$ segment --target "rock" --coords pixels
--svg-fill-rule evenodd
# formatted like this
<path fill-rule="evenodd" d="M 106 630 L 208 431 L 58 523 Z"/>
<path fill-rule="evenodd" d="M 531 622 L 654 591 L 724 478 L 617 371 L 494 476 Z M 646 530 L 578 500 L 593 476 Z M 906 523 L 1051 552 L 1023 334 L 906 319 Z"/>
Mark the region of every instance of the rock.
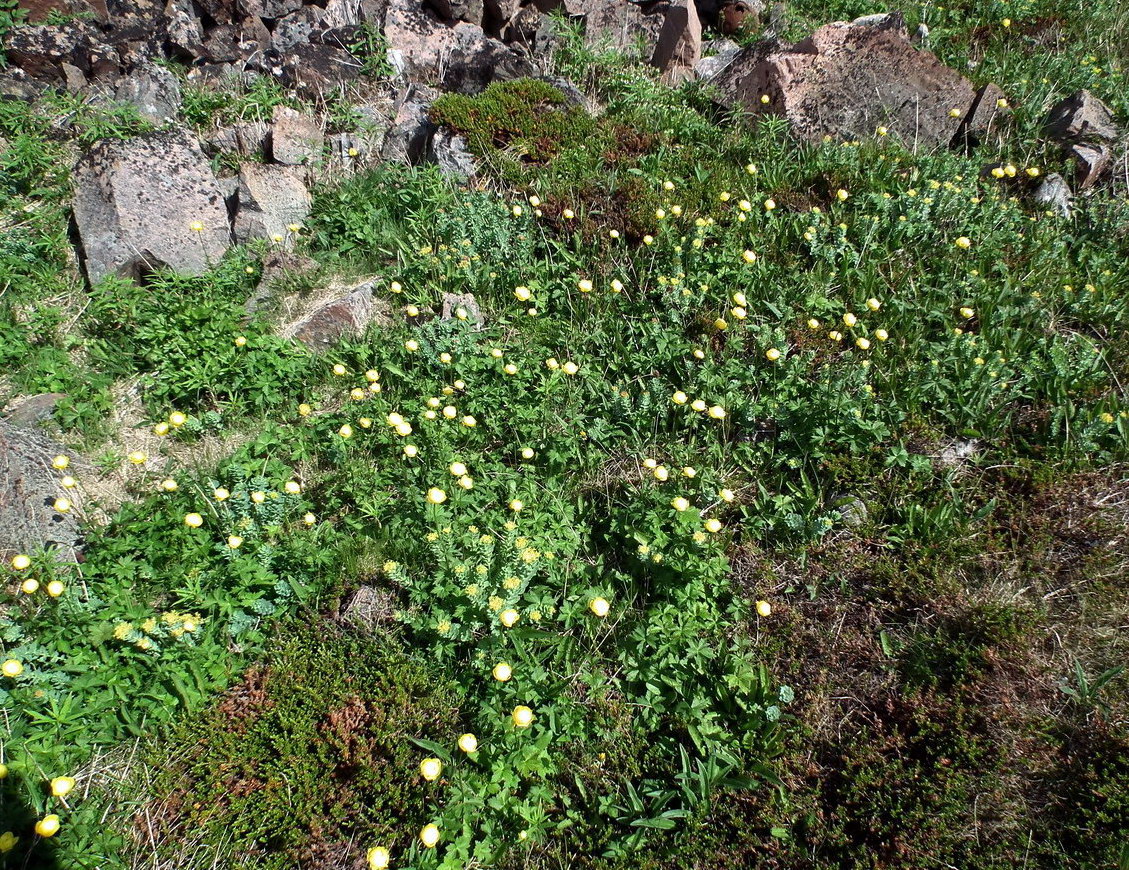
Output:
<path fill-rule="evenodd" d="M 176 119 L 181 105 L 181 93 L 178 79 L 169 69 L 155 64 L 149 63 L 135 69 L 119 81 L 115 91 L 116 100 L 134 105 L 143 118 L 157 125 Z"/>
<path fill-rule="evenodd" d="M 53 84 L 62 84 L 67 80 L 61 65 L 67 63 L 84 74 L 91 69 L 92 40 L 83 27 L 36 25 L 15 28 L 6 36 L 5 47 L 8 64 L 19 68 L 28 78 Z"/>
<path fill-rule="evenodd" d="M 110 19 L 106 7 L 105 0 L 18 0 L 18 7 L 26 13 L 26 22 L 32 24 L 42 24 L 53 14 L 59 14 L 71 16 L 81 15 L 88 16 L 103 25 Z"/>
<path fill-rule="evenodd" d="M 302 180 L 302 171 L 294 167 L 244 162 L 240 169 L 234 230 L 236 241 L 241 244 L 256 238 L 271 240 L 288 250 L 292 247 L 297 235 L 287 227 L 304 224 L 311 209 L 311 197 Z"/>
<path fill-rule="evenodd" d="M 832 508 L 840 513 L 844 526 L 848 528 L 858 528 L 864 525 L 869 518 L 869 512 L 865 502 L 855 496 L 849 495 L 841 495 L 832 500 Z"/>
<path fill-rule="evenodd" d="M 410 0 L 391 0 L 385 19 L 385 35 L 389 44 L 389 63 L 409 81 L 441 85 L 443 89 L 469 94 L 477 93 L 493 81 L 510 79 L 533 74 L 534 68 L 528 56 L 487 35 L 480 26 L 460 21 L 450 28 Z"/>
<path fill-rule="evenodd" d="M 354 27 L 363 23 L 366 19 L 366 12 L 362 0 L 328 0 L 321 23 L 324 28 L 330 29 Z"/>
<path fill-rule="evenodd" d="M 201 53 L 204 39 L 202 27 L 191 0 L 168 0 L 164 10 L 168 43 L 171 54 L 178 54 L 185 59 L 193 59 Z"/>
<path fill-rule="evenodd" d="M 1041 182 L 1034 193 L 1034 201 L 1043 206 L 1048 210 L 1057 212 L 1061 217 L 1067 218 L 1071 216 L 1073 197 L 1072 191 L 1062 176 L 1056 173 L 1049 173 Z"/>
<path fill-rule="evenodd" d="M 1118 129 L 1114 123 L 1112 113 L 1106 105 L 1087 90 L 1081 90 L 1061 101 L 1051 108 L 1044 122 L 1044 132 L 1050 138 L 1060 142 L 1086 142 L 1115 141 L 1118 136 Z"/>
<path fill-rule="evenodd" d="M 360 65 L 349 53 L 339 48 L 324 44 L 307 43 L 294 46 L 286 55 L 283 67 L 283 78 L 302 96 L 314 101 L 322 102 L 329 93 L 341 90 L 342 83 L 357 78 L 360 74 Z"/>
<path fill-rule="evenodd" d="M 480 328 L 484 321 L 475 296 L 471 293 L 462 294 L 444 293 L 440 318 L 442 320 L 461 319 Z M 465 315 L 461 318 L 458 317 L 460 311 Z"/>
<path fill-rule="evenodd" d="M 63 61 L 60 66 L 63 76 L 65 90 L 71 94 L 78 94 L 85 90 L 88 84 L 85 74 L 78 68 L 71 64 Z"/>
<path fill-rule="evenodd" d="M 722 4 L 718 17 L 718 28 L 724 35 L 728 36 L 741 33 L 757 26 L 765 10 L 764 2 L 745 2 L 745 0 L 739 0 L 739 2 L 728 2 Z"/>
<path fill-rule="evenodd" d="M 1113 154 L 1110 148 L 1103 144 L 1077 143 L 1066 147 L 1067 156 L 1074 160 L 1076 167 L 1075 180 L 1079 190 L 1084 190 L 1090 187 L 1103 177 L 1113 166 Z"/>
<path fill-rule="evenodd" d="M 631 57 L 638 57 L 641 50 L 643 59 L 653 57 L 670 3 L 666 2 L 649 3 L 644 6 L 622 0 L 564 0 L 564 6 L 569 15 L 581 18 L 584 26 L 585 41 L 589 46 L 610 49 Z"/>
<path fill-rule="evenodd" d="M 385 160 L 415 165 L 421 162 L 428 153 L 431 137 L 435 134 L 436 127 L 429 114 L 431 103 L 438 98 L 438 92 L 426 86 L 410 85 L 401 94 L 396 106 L 393 123 L 384 140 L 382 155 Z"/>
<path fill-rule="evenodd" d="M 850 22 L 850 26 L 857 27 L 861 26 L 892 31 L 905 38 L 909 37 L 908 31 L 903 14 L 899 11 L 887 13 L 879 13 L 861 16 Z"/>
<path fill-rule="evenodd" d="M 479 169 L 475 156 L 468 151 L 465 137 L 441 127 L 431 139 L 428 155 L 429 161 L 437 164 L 441 172 L 456 179 L 466 180 L 474 176 Z"/>
<path fill-rule="evenodd" d="M 212 152 L 232 153 L 242 157 L 264 157 L 271 132 L 271 126 L 264 122 L 241 122 L 216 129 L 205 142 L 208 150 Z"/>
<path fill-rule="evenodd" d="M 287 282 L 313 275 L 318 269 L 317 262 L 309 258 L 274 248 L 263 259 L 260 279 L 255 291 L 244 303 L 244 310 L 248 316 L 271 310 L 276 302 L 276 290 Z"/>
<path fill-rule="evenodd" d="M 46 393 L 21 398 L 13 402 L 3 417 L 10 425 L 20 427 L 33 428 L 50 419 L 60 399 L 65 398 L 65 393 Z"/>
<path fill-rule="evenodd" d="M 930 53 L 916 49 L 899 27 L 834 23 L 820 28 L 811 36 L 788 48 L 778 48 L 767 42 L 747 47 L 714 82 L 725 106 L 786 116 L 799 137 L 813 141 L 828 135 L 840 139 L 866 138 L 880 125 L 887 127 L 910 147 L 949 145 L 977 96 L 969 82 Z M 769 97 L 767 105 L 761 102 L 762 94 Z"/>
<path fill-rule="evenodd" d="M 329 300 L 317 305 L 303 317 L 282 328 L 281 333 L 284 337 L 294 338 L 302 342 L 315 351 L 323 351 L 345 336 L 359 336 L 374 322 L 391 323 L 391 316 L 389 304 L 373 295 L 375 280 L 369 280 L 359 284 L 344 288 L 331 288 Z"/>
<path fill-rule="evenodd" d="M 502 37 L 507 44 L 514 45 L 523 48 L 532 55 L 537 51 L 537 36 L 546 17 L 537 7 L 532 5 L 523 8 L 511 19 Z"/>
<path fill-rule="evenodd" d="M 181 129 L 140 136 L 130 140 L 101 140 L 74 167 L 74 217 L 85 255 L 85 268 L 91 283 L 107 275 L 138 278 L 156 267 L 166 267 L 188 274 L 200 274 L 221 258 L 231 243 L 226 206 L 215 177 L 195 138 Z"/>
<path fill-rule="evenodd" d="M 303 8 L 304 0 L 255 0 L 260 6 L 260 10 L 256 14 L 261 18 L 275 20 L 280 19 Z"/>
<path fill-rule="evenodd" d="M 677 68 L 684 69 L 692 69 L 701 57 L 702 30 L 694 0 L 677 0 L 668 7 L 650 63 L 666 74 Z"/>
<path fill-rule="evenodd" d="M 956 468 L 963 465 L 979 451 L 980 442 L 973 439 L 965 441 L 956 441 L 945 446 L 937 457 L 938 462 L 941 466 L 949 468 Z"/>
<path fill-rule="evenodd" d="M 80 537 L 75 512 L 61 513 L 53 508 L 54 501 L 63 493 L 58 483 L 58 474 L 52 467 L 52 457 L 70 452 L 34 428 L 14 425 L 8 420 L 0 419 L 0 550 L 7 554 L 37 552 L 43 550 L 52 550 L 65 560 L 73 560 Z"/>
<path fill-rule="evenodd" d="M 316 162 L 321 156 L 324 145 L 324 134 L 320 125 L 314 116 L 281 105 L 274 108 L 271 141 L 272 156 L 275 162 L 290 165 L 310 164 Z"/>
<path fill-rule="evenodd" d="M 978 91 L 972 107 L 963 120 L 954 139 L 954 143 L 972 147 L 986 139 L 998 122 L 1011 114 L 1003 91 L 996 85 L 989 83 Z"/>
<path fill-rule="evenodd" d="M 276 22 L 272 31 L 270 43 L 272 48 L 277 52 L 284 53 L 297 45 L 309 42 L 310 38 L 314 31 L 320 27 L 324 12 L 318 6 L 305 6 Z"/>
<path fill-rule="evenodd" d="M 695 72 L 699 78 L 706 80 L 716 77 L 732 63 L 741 52 L 741 48 L 737 43 L 727 39 L 711 40 L 704 44 L 702 50 L 705 55 L 694 66 Z"/>

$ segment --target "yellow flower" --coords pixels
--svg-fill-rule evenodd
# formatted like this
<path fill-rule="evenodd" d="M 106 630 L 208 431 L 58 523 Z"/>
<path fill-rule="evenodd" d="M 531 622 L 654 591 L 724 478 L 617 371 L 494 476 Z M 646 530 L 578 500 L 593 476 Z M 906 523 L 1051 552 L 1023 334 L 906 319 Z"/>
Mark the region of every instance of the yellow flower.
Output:
<path fill-rule="evenodd" d="M 440 839 L 440 833 L 438 827 L 434 824 L 428 824 L 421 829 L 419 836 L 420 841 L 425 848 L 434 848 L 438 843 Z M 520 207 L 515 206 L 513 210 L 516 216 L 520 215 L 521 211 Z"/>
<path fill-rule="evenodd" d="M 727 502 L 732 502 L 735 498 L 735 493 L 730 489 L 724 488 L 719 491 L 718 495 L 721 500 Z"/>
<path fill-rule="evenodd" d="M 840 332 L 836 330 L 828 331 L 828 336 L 831 340 L 836 341 L 841 341 L 843 336 Z"/>
<path fill-rule="evenodd" d="M 410 339 L 404 343 L 404 348 L 411 352 L 415 352 L 419 350 L 419 344 L 415 339 Z"/>
<path fill-rule="evenodd" d="M 780 359 L 781 355 L 781 351 L 776 348 L 769 348 L 765 353 L 766 358 L 770 361 L 774 362 Z"/>
<path fill-rule="evenodd" d="M 471 733 L 467 733 L 460 736 L 458 740 L 458 746 L 461 751 L 468 754 L 476 751 L 478 747 L 478 742 L 476 736 Z"/>
<path fill-rule="evenodd" d="M 1112 424 L 1115 418 L 1111 413 L 1107 412 L 1103 412 L 1100 416 L 1100 420 L 1104 423 L 1108 424 Z"/>
<path fill-rule="evenodd" d="M 708 414 L 711 418 L 720 420 L 726 416 L 726 411 L 721 405 L 714 405 L 709 408 Z"/>
<path fill-rule="evenodd" d="M 74 477 L 68 475 L 61 478 L 59 482 L 62 487 L 66 489 L 72 489 L 77 486 L 77 482 Z"/>
<path fill-rule="evenodd" d="M 428 490 L 426 497 L 429 503 L 437 505 L 441 504 L 447 500 L 447 495 L 442 489 L 434 487 Z"/>
<path fill-rule="evenodd" d="M 34 594 L 39 588 L 39 580 L 32 578 L 30 578 L 23 581 L 20 587 L 22 592 L 29 595 Z"/>
<path fill-rule="evenodd" d="M 171 492 L 178 490 L 178 483 L 173 479 L 169 478 L 162 481 L 161 487 L 166 491 Z"/>
<path fill-rule="evenodd" d="M 244 539 L 236 535 L 232 535 L 227 538 L 227 544 L 230 549 L 237 549 L 241 547 Z"/>
<path fill-rule="evenodd" d="M 50 789 L 53 796 L 58 797 L 64 797 L 72 791 L 76 784 L 76 780 L 71 777 L 55 777 L 50 782 Z"/>
<path fill-rule="evenodd" d="M 500 682 L 505 682 L 510 680 L 512 676 L 512 668 L 507 662 L 498 662 L 491 671 L 494 679 Z"/>
<path fill-rule="evenodd" d="M 518 728 L 526 728 L 530 726 L 535 718 L 533 712 L 528 706 L 522 705 L 518 705 L 513 710 L 511 716 L 514 725 Z"/>
<path fill-rule="evenodd" d="M 390 852 L 386 847 L 376 846 L 369 849 L 367 853 L 368 870 L 387 870 L 390 865 Z"/>
<path fill-rule="evenodd" d="M 706 530 L 711 533 L 718 533 L 722 528 L 722 523 L 715 518 L 710 518 L 705 523 Z"/>
<path fill-rule="evenodd" d="M 579 369 L 577 364 L 573 362 L 569 361 L 563 364 L 562 369 L 565 373 L 569 375 L 573 375 L 577 374 Z"/>
<path fill-rule="evenodd" d="M 754 251 L 750 250 L 745 250 L 742 254 L 742 259 L 747 263 L 754 263 L 757 259 L 757 255 Z"/>
<path fill-rule="evenodd" d="M 489 609 L 496 612 L 502 608 L 504 602 L 499 596 L 491 596 L 488 601 L 488 605 Z"/>
<path fill-rule="evenodd" d="M 303 523 L 306 525 L 311 526 L 316 523 L 316 517 L 314 513 L 306 512 L 303 517 Z"/>
<path fill-rule="evenodd" d="M 309 404 L 305 403 L 301 403 L 298 407 L 298 411 L 299 415 L 304 417 L 309 416 L 312 412 L 312 408 Z"/>
<path fill-rule="evenodd" d="M 243 347 L 247 344 L 247 340 L 245 336 L 239 335 L 234 340 L 234 344 L 238 347 Z"/>
<path fill-rule="evenodd" d="M 54 457 L 52 461 L 52 467 L 58 470 L 64 470 L 69 466 L 70 462 L 69 457 L 61 454 Z"/>
<path fill-rule="evenodd" d="M 881 302 L 877 299 L 873 297 L 867 299 L 866 304 L 867 308 L 873 311 L 878 311 L 881 306 Z"/>
<path fill-rule="evenodd" d="M 198 513 L 187 513 L 184 518 L 184 523 L 191 528 L 198 528 L 203 525 L 203 517 Z"/>
<path fill-rule="evenodd" d="M 610 604 L 604 597 L 598 597 L 591 600 L 588 606 L 593 614 L 600 618 L 606 617 L 610 611 Z"/>
<path fill-rule="evenodd" d="M 508 608 L 499 613 L 499 619 L 503 626 L 509 628 L 516 624 L 520 618 L 520 614 L 514 609 Z"/>
<path fill-rule="evenodd" d="M 449 470 L 452 475 L 457 477 L 462 476 L 468 473 L 467 467 L 461 462 L 455 461 L 449 466 Z"/>
<path fill-rule="evenodd" d="M 690 466 L 682 467 L 682 475 L 689 479 L 696 477 L 697 472 L 695 468 Z"/>
<path fill-rule="evenodd" d="M 575 216 L 575 212 L 569 208 L 565 208 L 562 212 L 562 216 L 566 219 L 573 219 Z"/>
<path fill-rule="evenodd" d="M 592 291 L 593 287 L 593 282 L 589 279 L 581 279 L 578 283 L 578 288 L 580 292 L 587 293 Z"/>
<path fill-rule="evenodd" d="M 669 470 L 664 466 L 658 466 L 652 470 L 652 474 L 657 481 L 664 482 L 669 479 Z"/>
<path fill-rule="evenodd" d="M 53 580 L 48 583 L 46 588 L 48 595 L 54 598 L 60 597 L 64 592 L 66 587 L 61 581 Z"/>
<path fill-rule="evenodd" d="M 60 828 L 60 822 L 58 814 L 49 814 L 38 821 L 34 828 L 37 835 L 44 838 L 49 838 L 55 835 Z"/>
<path fill-rule="evenodd" d="M 23 666 L 20 661 L 13 659 L 9 659 L 0 664 L 0 673 L 9 678 L 14 678 L 20 675 L 23 671 Z"/>
<path fill-rule="evenodd" d="M 613 279 L 610 286 L 612 291 L 616 293 L 620 293 L 624 290 L 625 286 L 619 279 Z"/>
<path fill-rule="evenodd" d="M 855 343 L 857 347 L 863 350 L 869 349 L 870 345 L 870 341 L 863 337 L 857 338 Z"/>
<path fill-rule="evenodd" d="M 694 399 L 691 403 L 690 407 L 695 411 L 700 412 L 704 412 L 707 410 L 707 406 L 704 400 L 698 399 Z"/>
<path fill-rule="evenodd" d="M 457 481 L 458 485 L 465 490 L 469 490 L 473 488 L 473 479 L 468 475 L 463 475 Z"/>
<path fill-rule="evenodd" d="M 427 781 L 434 781 L 441 775 L 443 767 L 442 762 L 436 758 L 429 758 L 423 760 L 420 764 L 420 772 L 422 777 Z"/>
<path fill-rule="evenodd" d="M 769 198 L 764 201 L 764 209 L 767 211 L 771 211 L 776 208 L 776 204 L 773 199 Z"/>
<path fill-rule="evenodd" d="M 849 195 L 848 191 L 844 189 L 838 189 L 836 193 L 836 197 L 840 202 L 844 201 L 848 199 Z"/>
<path fill-rule="evenodd" d="M 529 447 L 523 447 L 520 452 L 523 459 L 530 460 L 534 458 L 535 452 L 533 448 Z"/>
<path fill-rule="evenodd" d="M 511 511 L 515 512 L 515 513 L 520 511 L 524 508 L 524 504 L 521 500 L 517 499 L 512 499 L 508 505 Z"/>
<path fill-rule="evenodd" d="M 256 490 L 252 492 L 250 497 L 253 503 L 257 504 L 261 504 L 265 502 L 266 498 L 266 492 Z"/>
<path fill-rule="evenodd" d="M 849 328 L 854 327 L 857 322 L 857 318 L 852 312 L 848 312 L 843 315 L 842 319 L 844 324 Z"/>
<path fill-rule="evenodd" d="M 684 405 L 688 402 L 688 397 L 686 393 L 680 390 L 674 393 L 672 397 L 673 402 L 678 405 Z"/>
<path fill-rule="evenodd" d="M 156 424 L 153 428 L 153 433 L 159 437 L 166 436 L 170 428 L 168 423 L 163 421 Z"/>
<path fill-rule="evenodd" d="M 0 835 L 0 855 L 13 850 L 18 841 L 18 839 L 12 831 L 6 831 Z"/>
<path fill-rule="evenodd" d="M 879 328 L 875 330 L 875 337 L 879 342 L 888 340 L 888 332 L 884 329 Z"/>
<path fill-rule="evenodd" d="M 755 605 L 757 614 L 762 617 L 766 618 L 771 615 L 772 610 L 771 605 L 769 602 L 762 600 L 758 600 Z"/>
<path fill-rule="evenodd" d="M 966 236 L 961 236 L 956 239 L 954 243 L 958 247 L 962 249 L 970 249 L 972 242 L 970 238 Z"/>
<path fill-rule="evenodd" d="M 29 568 L 31 564 L 31 560 L 30 557 L 24 554 L 19 554 L 12 557 L 10 564 L 13 569 L 19 571 L 25 570 Z"/>
<path fill-rule="evenodd" d="M 190 222 L 189 227 L 191 231 L 199 233 L 204 231 L 205 227 L 202 221 L 197 220 Z"/>
<path fill-rule="evenodd" d="M 971 319 L 976 315 L 973 309 L 969 307 L 961 307 L 959 310 L 960 315 L 965 319 Z"/>
<path fill-rule="evenodd" d="M 685 498 L 680 496 L 674 498 L 671 502 L 671 506 L 677 511 L 682 512 L 688 510 L 690 506 L 690 502 Z"/>
<path fill-rule="evenodd" d="M 348 439 L 352 437 L 353 433 L 352 427 L 348 424 L 343 424 L 338 431 L 339 436 L 343 439 Z"/>
<path fill-rule="evenodd" d="M 717 318 L 713 324 L 716 329 L 720 331 L 724 331 L 727 330 L 728 326 L 727 322 L 722 318 Z"/>
<path fill-rule="evenodd" d="M 223 501 L 230 497 L 230 492 L 226 488 L 220 487 L 215 489 L 213 493 L 214 498 L 218 501 Z"/>

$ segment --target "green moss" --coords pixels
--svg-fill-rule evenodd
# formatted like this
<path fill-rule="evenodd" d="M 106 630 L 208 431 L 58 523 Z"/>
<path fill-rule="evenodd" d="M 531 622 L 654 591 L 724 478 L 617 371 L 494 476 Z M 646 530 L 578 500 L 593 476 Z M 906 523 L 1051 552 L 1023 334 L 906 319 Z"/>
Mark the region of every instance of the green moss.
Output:
<path fill-rule="evenodd" d="M 532 163 L 545 163 L 565 149 L 582 144 L 596 132 L 596 122 L 579 107 L 571 105 L 560 90 L 542 81 L 531 79 L 518 79 L 513 81 L 494 83 L 477 96 L 445 94 L 432 105 L 431 116 L 436 123 L 449 127 L 465 136 L 472 151 L 480 155 L 489 156 L 504 152 L 512 159 Z"/>
<path fill-rule="evenodd" d="M 264 664 L 252 670 L 210 710 L 184 725 L 175 736 L 172 762 L 155 760 L 166 767 L 157 784 L 158 799 L 148 809 L 156 841 L 170 844 L 191 839 L 202 830 L 208 842 L 223 843 L 228 856 L 238 855 L 244 868 L 290 868 L 334 856 L 345 866 L 375 840 L 394 841 L 396 833 L 423 824 L 428 790 L 420 787 L 417 767 L 421 752 L 408 738 L 456 734 L 455 691 L 381 640 L 344 631 L 331 624 L 293 622 L 282 627 Z"/>

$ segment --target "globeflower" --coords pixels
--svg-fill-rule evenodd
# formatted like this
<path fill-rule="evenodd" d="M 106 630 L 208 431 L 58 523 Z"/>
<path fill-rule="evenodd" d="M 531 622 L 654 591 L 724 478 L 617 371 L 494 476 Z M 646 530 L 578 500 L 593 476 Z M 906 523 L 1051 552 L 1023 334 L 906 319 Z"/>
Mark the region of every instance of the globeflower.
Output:
<path fill-rule="evenodd" d="M 769 348 L 765 353 L 766 358 L 770 361 L 774 362 L 780 359 L 782 353 L 776 348 Z"/>
<path fill-rule="evenodd" d="M 518 728 L 526 728 L 530 726 L 535 718 L 533 712 L 528 706 L 522 705 L 518 705 L 513 710 L 511 716 L 514 725 Z"/>
<path fill-rule="evenodd" d="M 386 847 L 376 846 L 369 849 L 367 855 L 367 859 L 369 870 L 386 870 L 390 865 L 390 852 Z"/>
<path fill-rule="evenodd" d="M 31 595 L 38 591 L 40 585 L 38 579 L 30 578 L 23 581 L 20 587 L 22 592 L 28 595 Z"/>
<path fill-rule="evenodd" d="M 600 618 L 606 617 L 610 611 L 610 604 L 604 597 L 598 597 L 593 599 L 589 603 L 589 608 L 593 614 Z"/>
<path fill-rule="evenodd" d="M 505 682 L 510 680 L 512 676 L 512 668 L 507 662 L 498 662 L 491 671 L 494 679 L 500 682 Z"/>
<path fill-rule="evenodd" d="M 499 619 L 503 626 L 510 628 L 519 621 L 520 617 L 517 611 L 511 608 L 507 608 L 499 614 Z"/>
<path fill-rule="evenodd" d="M 429 758 L 423 760 L 420 764 L 420 772 L 422 777 L 428 781 L 434 781 L 441 775 L 443 767 L 442 762 L 436 758 Z"/>
<path fill-rule="evenodd" d="M 961 236 L 955 240 L 954 244 L 958 247 L 962 249 L 967 249 L 971 247 L 972 242 L 970 238 L 966 236 Z"/>
<path fill-rule="evenodd" d="M 688 402 L 688 397 L 686 393 L 680 390 L 674 393 L 672 397 L 673 404 L 684 405 Z"/>
<path fill-rule="evenodd" d="M 717 405 L 709 407 L 708 414 L 711 418 L 720 420 L 726 416 L 726 411 L 721 405 Z"/>
<path fill-rule="evenodd" d="M 854 327 L 857 322 L 857 318 L 852 312 L 848 312 L 844 314 L 842 319 L 844 324 L 849 328 Z"/>
<path fill-rule="evenodd" d="M 772 609 L 771 605 L 769 602 L 762 600 L 757 601 L 755 606 L 757 614 L 763 618 L 766 618 L 771 615 Z"/>
<path fill-rule="evenodd" d="M 975 313 L 973 309 L 969 307 L 961 307 L 959 310 L 960 315 L 965 319 L 971 319 L 974 317 Z"/>
<path fill-rule="evenodd" d="M 9 678 L 14 678 L 19 676 L 23 671 L 23 665 L 19 660 L 13 659 L 7 659 L 0 666 L 0 673 Z"/>
<path fill-rule="evenodd" d="M 49 814 L 38 821 L 35 826 L 35 830 L 36 834 L 44 838 L 49 838 L 55 835 L 60 828 L 60 822 L 58 814 Z"/>
<path fill-rule="evenodd" d="M 715 518 L 710 518 L 705 523 L 706 530 L 712 533 L 718 533 L 723 527 L 721 522 Z"/>
<path fill-rule="evenodd" d="M 49 596 L 53 598 L 59 598 L 64 592 L 66 587 L 60 580 L 53 580 L 48 583 L 46 589 Z"/>
<path fill-rule="evenodd" d="M 460 736 L 458 740 L 458 746 L 461 751 L 468 754 L 476 751 L 478 747 L 478 742 L 476 736 L 471 733 L 467 733 Z"/>
<path fill-rule="evenodd" d="M 444 490 L 434 487 L 428 490 L 426 498 L 429 503 L 437 505 L 441 504 L 447 500 L 447 496 Z"/>
<path fill-rule="evenodd" d="M 30 567 L 31 563 L 30 557 L 24 554 L 19 554 L 12 557 L 10 564 L 13 569 L 19 571 L 25 570 Z"/>
<path fill-rule="evenodd" d="M 682 512 L 688 510 L 690 506 L 690 502 L 684 497 L 678 496 L 671 501 L 671 506 L 677 511 Z"/>
<path fill-rule="evenodd" d="M 64 797 L 72 791 L 76 784 L 76 780 L 71 777 L 55 777 L 50 782 L 50 789 L 53 796 L 60 797 Z"/>
<path fill-rule="evenodd" d="M 428 824 L 421 829 L 419 836 L 420 841 L 425 848 L 434 848 L 440 840 L 440 833 L 438 827 L 434 824 Z M 513 210 L 516 216 L 520 215 L 521 211 L 520 207 L 515 206 Z"/>
<path fill-rule="evenodd" d="M 187 513 L 184 518 L 184 523 L 191 528 L 198 528 L 203 525 L 203 517 L 198 513 Z"/>

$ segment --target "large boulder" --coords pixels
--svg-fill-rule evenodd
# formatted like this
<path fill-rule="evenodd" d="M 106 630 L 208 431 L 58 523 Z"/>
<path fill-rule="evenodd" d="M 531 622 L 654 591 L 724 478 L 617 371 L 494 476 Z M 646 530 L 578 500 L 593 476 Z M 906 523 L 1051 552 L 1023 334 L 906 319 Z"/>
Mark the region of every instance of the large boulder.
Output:
<path fill-rule="evenodd" d="M 196 139 L 183 130 L 170 130 L 126 140 L 101 140 L 77 164 L 74 171 L 74 215 L 84 253 L 86 272 L 92 283 L 107 275 L 138 278 L 157 267 L 167 267 L 186 274 L 200 274 L 221 258 L 231 243 L 226 204 L 213 172 Z"/>
<path fill-rule="evenodd" d="M 951 143 L 976 100 L 977 92 L 963 76 L 942 64 L 931 52 L 915 49 L 898 14 L 852 23 L 832 23 L 818 29 L 811 36 L 788 48 L 761 43 L 751 46 L 714 80 L 724 105 L 785 116 L 798 136 L 814 141 L 826 136 L 847 139 L 871 136 L 878 126 L 884 126 L 910 146 L 937 147 Z"/>
<path fill-rule="evenodd" d="M 55 500 L 66 492 L 58 484 L 59 473 L 52 466 L 53 456 L 68 453 L 62 446 L 52 441 L 34 426 L 14 425 L 6 419 L 0 419 L 0 553 L 9 554 L 53 550 L 64 560 L 72 560 L 79 537 L 78 525 L 73 512 L 61 513 L 54 508 Z"/>
<path fill-rule="evenodd" d="M 235 238 L 240 244 L 256 238 L 271 240 L 288 249 L 293 245 L 296 236 L 288 227 L 303 224 L 310 212 L 311 198 L 303 182 L 301 170 L 294 167 L 253 163 L 246 163 L 241 166 L 237 196 L 238 205 L 234 225 Z"/>
<path fill-rule="evenodd" d="M 563 9 L 573 18 L 582 21 L 586 43 L 594 47 L 611 49 L 623 54 L 636 55 L 641 48 L 644 59 L 653 56 L 671 4 L 665 0 L 643 4 L 634 3 L 629 0 L 564 0 Z"/>
<path fill-rule="evenodd" d="M 281 105 L 275 107 L 273 114 L 273 125 L 271 137 L 271 151 L 275 162 L 288 165 L 314 164 L 321 158 L 324 145 L 324 132 L 316 117 L 311 114 L 302 112 Z"/>

